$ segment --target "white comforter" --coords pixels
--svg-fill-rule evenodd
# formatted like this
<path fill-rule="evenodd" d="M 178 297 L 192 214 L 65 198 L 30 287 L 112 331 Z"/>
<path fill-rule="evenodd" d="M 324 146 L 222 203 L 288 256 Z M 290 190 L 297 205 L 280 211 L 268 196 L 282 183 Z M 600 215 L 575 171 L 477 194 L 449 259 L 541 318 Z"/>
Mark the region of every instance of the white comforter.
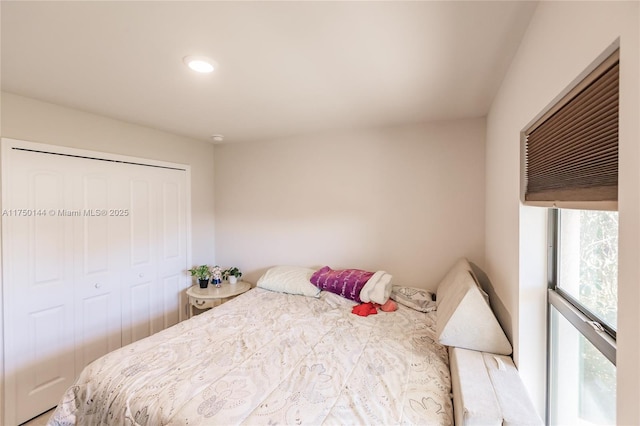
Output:
<path fill-rule="evenodd" d="M 265 424 L 453 424 L 447 349 L 433 341 L 435 313 L 425 314 L 400 306 L 398 311 L 362 317 L 350 313 L 355 303 L 324 291 L 319 299 L 276 293 L 261 289 L 254 289 L 231 301 L 157 334 L 115 351 L 97 360 L 85 368 L 75 384 L 66 393 L 49 422 L 54 425 L 198 425 Z"/>

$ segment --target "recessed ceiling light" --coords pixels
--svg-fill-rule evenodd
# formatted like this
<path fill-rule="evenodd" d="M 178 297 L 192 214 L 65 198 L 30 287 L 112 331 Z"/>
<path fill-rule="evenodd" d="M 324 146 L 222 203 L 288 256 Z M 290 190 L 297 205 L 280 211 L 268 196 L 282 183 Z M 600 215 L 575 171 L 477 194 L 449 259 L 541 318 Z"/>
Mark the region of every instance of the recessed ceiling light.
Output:
<path fill-rule="evenodd" d="M 215 62 L 210 59 L 206 57 L 200 56 L 187 56 L 182 60 L 189 68 L 197 72 L 204 73 L 209 73 L 213 71 Z"/>
<path fill-rule="evenodd" d="M 222 142 L 224 140 L 224 136 L 220 134 L 213 134 L 212 136 L 211 134 L 211 139 L 215 142 Z"/>

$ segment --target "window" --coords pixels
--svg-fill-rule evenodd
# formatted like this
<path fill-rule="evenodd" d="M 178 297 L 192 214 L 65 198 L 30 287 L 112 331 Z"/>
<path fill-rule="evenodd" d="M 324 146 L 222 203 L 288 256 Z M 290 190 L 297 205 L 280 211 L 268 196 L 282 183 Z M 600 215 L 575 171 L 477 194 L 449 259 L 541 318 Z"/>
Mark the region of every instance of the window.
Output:
<path fill-rule="evenodd" d="M 548 424 L 591 425 L 616 424 L 616 369 L 615 365 L 617 316 L 618 212 L 557 209 L 551 209 L 549 217 L 549 238 L 550 244 L 549 273 L 549 341 Z"/>
<path fill-rule="evenodd" d="M 620 51 L 617 39 L 545 110 L 521 132 L 521 200 L 524 205 L 549 207 L 548 314 L 547 423 L 578 425 L 616 424 L 616 349 L 618 250 L 618 156 Z"/>
<path fill-rule="evenodd" d="M 559 276 L 557 284 L 558 290 L 589 310 L 598 322 L 606 326 L 613 333 L 617 326 L 618 218 L 617 212 L 604 211 L 560 210 L 559 219 Z"/>

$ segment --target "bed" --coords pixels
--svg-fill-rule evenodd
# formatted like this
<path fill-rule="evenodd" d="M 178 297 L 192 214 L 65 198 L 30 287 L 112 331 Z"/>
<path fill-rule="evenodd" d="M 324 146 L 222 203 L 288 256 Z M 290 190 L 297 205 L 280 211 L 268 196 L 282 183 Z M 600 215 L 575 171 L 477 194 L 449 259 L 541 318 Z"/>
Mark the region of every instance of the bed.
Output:
<path fill-rule="evenodd" d="M 395 424 L 450 425 L 454 423 L 454 411 L 459 424 L 477 424 L 478 419 L 495 419 L 499 425 L 505 417 L 496 396 L 491 413 L 478 401 L 487 399 L 487 394 L 477 395 L 477 377 L 484 377 L 486 390 L 493 388 L 483 363 L 475 362 L 482 371 L 463 369 L 450 372 L 449 359 L 450 347 L 465 348 L 480 355 L 483 351 L 508 357 L 512 349 L 495 317 L 466 259 L 460 259 L 439 284 L 437 302 L 424 290 L 393 286 L 393 292 L 381 293 L 366 287 L 355 291 L 351 288 L 309 283 L 314 270 L 272 268 L 257 282 L 259 286 L 222 305 L 156 334 L 110 353 L 88 365 L 72 387 L 68 389 L 49 421 L 49 425 L 115 425 L 348 424 Z M 357 294 L 397 300 L 397 311 L 366 316 L 354 315 L 351 310 L 361 302 Z M 390 281 L 376 272 L 369 284 L 377 277 L 389 288 Z M 467 352 L 456 352 L 455 359 L 463 359 Z"/>
<path fill-rule="evenodd" d="M 351 313 L 354 302 L 329 292 L 322 292 L 319 298 L 280 293 L 255 288 L 233 300 L 164 331 L 110 353 L 86 367 L 73 387 L 68 390 L 51 419 L 50 424 L 202 425 L 207 424 L 433 424 L 444 425 L 453 423 L 448 355 L 445 347 L 434 342 L 435 312 L 424 313 L 402 306 L 395 312 L 360 317 Z"/>

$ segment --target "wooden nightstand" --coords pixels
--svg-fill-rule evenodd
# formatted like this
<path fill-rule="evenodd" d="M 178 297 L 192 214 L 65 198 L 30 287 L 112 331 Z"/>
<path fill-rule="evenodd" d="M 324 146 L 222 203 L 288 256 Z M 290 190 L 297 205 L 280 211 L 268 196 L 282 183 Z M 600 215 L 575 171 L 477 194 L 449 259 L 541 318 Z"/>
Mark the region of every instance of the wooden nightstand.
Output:
<path fill-rule="evenodd" d="M 247 291 L 251 288 L 251 284 L 243 281 L 239 281 L 235 284 L 223 283 L 220 288 L 210 285 L 206 288 L 200 288 L 198 284 L 190 287 L 187 291 L 189 306 L 189 318 L 206 310 L 217 306 Z"/>

